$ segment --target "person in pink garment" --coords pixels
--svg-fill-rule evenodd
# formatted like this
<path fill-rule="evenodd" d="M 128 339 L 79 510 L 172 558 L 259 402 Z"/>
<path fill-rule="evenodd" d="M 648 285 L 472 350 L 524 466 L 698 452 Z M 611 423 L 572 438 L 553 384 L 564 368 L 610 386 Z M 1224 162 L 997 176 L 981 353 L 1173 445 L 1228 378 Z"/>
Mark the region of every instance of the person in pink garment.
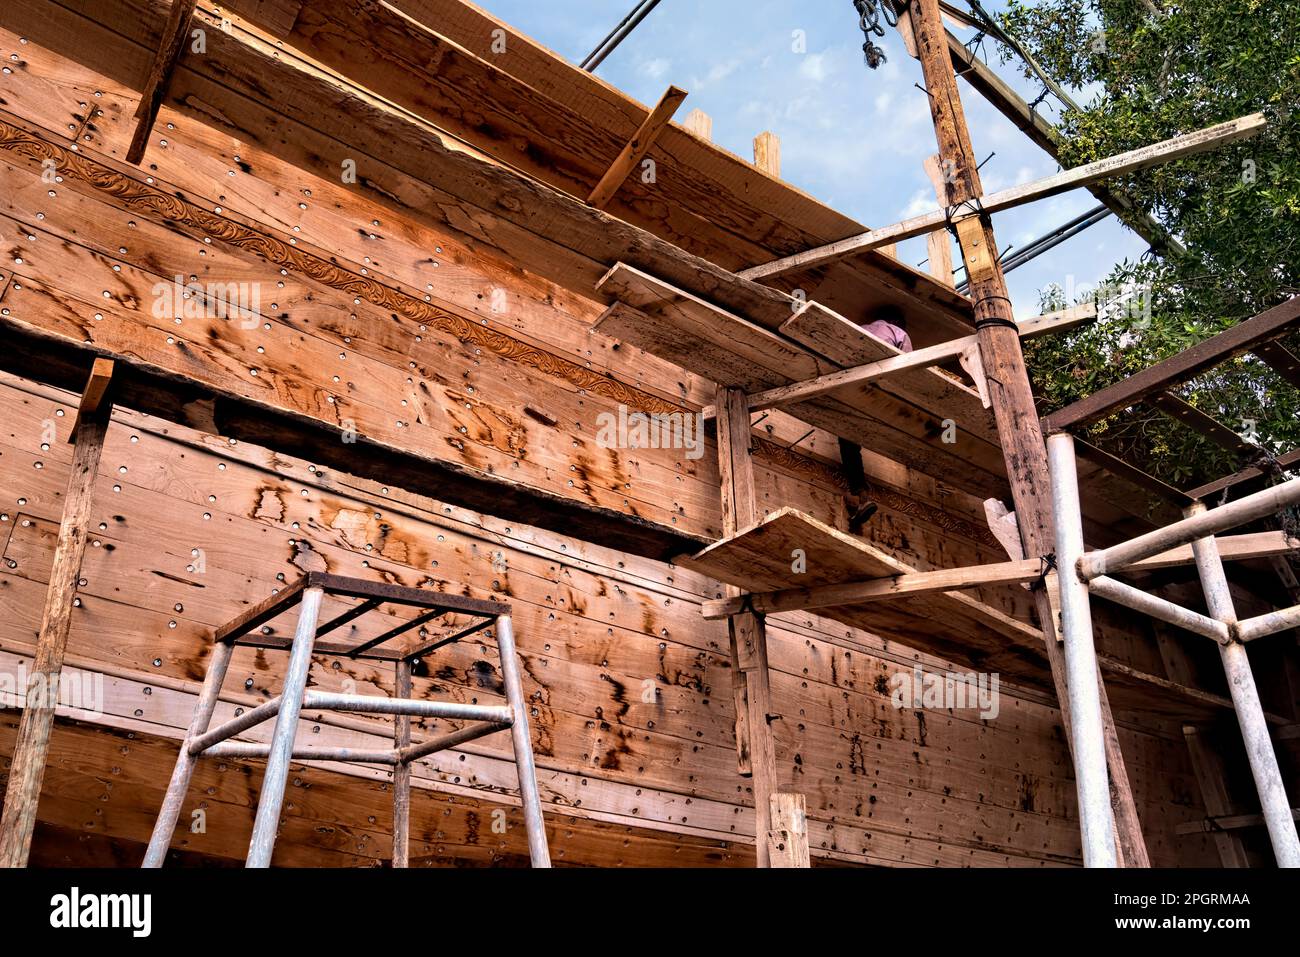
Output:
<path fill-rule="evenodd" d="M 890 305 L 879 308 L 872 313 L 872 317 L 862 324 L 862 329 L 904 353 L 913 352 L 913 346 L 907 331 L 906 318 L 897 306 Z"/>
<path fill-rule="evenodd" d="M 849 440 L 840 437 L 839 448 L 850 491 L 845 497 L 846 512 L 850 531 L 860 535 L 865 524 L 877 511 L 879 505 L 866 497 L 867 482 L 862 461 L 861 447 Z M 886 305 L 873 310 L 860 324 L 864 331 L 904 353 L 913 352 L 913 345 L 907 331 L 906 317 L 898 306 Z"/>

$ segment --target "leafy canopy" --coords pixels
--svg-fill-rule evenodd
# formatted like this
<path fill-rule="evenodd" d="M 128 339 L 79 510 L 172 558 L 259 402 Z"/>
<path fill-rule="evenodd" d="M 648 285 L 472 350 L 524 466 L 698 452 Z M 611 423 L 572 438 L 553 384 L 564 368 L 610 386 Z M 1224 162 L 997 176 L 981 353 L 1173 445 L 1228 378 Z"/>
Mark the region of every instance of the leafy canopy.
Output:
<path fill-rule="evenodd" d="M 1054 78 L 1080 91 L 1081 108 L 1062 114 L 1060 161 L 1068 168 L 1261 110 L 1270 117 L 1269 129 L 1254 138 L 1113 182 L 1187 247 L 1187 254 L 1118 263 L 1107 286 L 1114 292 L 1134 284 L 1150 290 L 1141 306 L 1071 334 L 1027 344 L 1026 353 L 1044 412 L 1070 403 L 1264 310 L 1300 290 L 1300 8 L 1296 0 L 1043 0 L 1034 4 L 1013 0 L 1002 21 Z M 1174 391 L 1240 434 L 1276 453 L 1300 447 L 1300 396 L 1269 368 L 1248 354 Z M 1234 455 L 1143 405 L 1097 424 L 1092 439 L 1173 483 L 1189 487 L 1231 472 L 1245 464 Z M 1045 310 L 1066 305 L 1060 286 L 1041 291 Z"/>

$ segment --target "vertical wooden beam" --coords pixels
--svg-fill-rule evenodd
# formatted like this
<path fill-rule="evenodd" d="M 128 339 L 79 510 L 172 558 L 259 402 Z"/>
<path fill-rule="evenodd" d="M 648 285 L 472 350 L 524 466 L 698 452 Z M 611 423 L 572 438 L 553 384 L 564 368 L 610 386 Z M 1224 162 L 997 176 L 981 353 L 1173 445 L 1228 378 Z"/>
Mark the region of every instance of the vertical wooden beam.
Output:
<path fill-rule="evenodd" d="M 950 287 L 955 286 L 953 271 L 953 262 L 950 236 L 945 229 L 933 231 L 927 235 L 928 257 L 928 266 L 930 274 L 939 281 Z M 946 205 L 946 193 L 941 158 L 937 153 L 926 158 L 924 168 L 931 182 L 940 205 Z"/>
<path fill-rule="evenodd" d="M 766 130 L 753 139 L 753 147 L 754 165 L 758 168 L 771 176 L 779 178 L 781 174 L 781 157 L 780 138 L 774 133 Z"/>
<path fill-rule="evenodd" d="M 112 407 L 105 393 L 114 367 L 110 360 L 96 359 L 74 426 L 74 455 L 42 617 L 38 642 L 15 745 L 0 825 L 0 867 L 23 867 L 27 864 L 58 697 L 58 683 L 68 639 L 80 571 L 90 524 L 94 485 Z"/>
<path fill-rule="evenodd" d="M 1026 556 L 1046 556 L 1053 552 L 1055 535 L 1050 506 L 1048 464 L 1044 442 L 1004 276 L 998 260 L 990 217 L 977 209 L 983 192 L 949 52 L 938 0 L 914 0 L 909 9 L 909 23 L 925 78 L 925 88 L 944 168 L 944 205 L 976 207 L 956 224 L 963 258 L 966 262 L 981 357 Z M 1124 866 L 1150 866 L 1104 686 L 1099 681 L 1119 857 Z M 1064 655 L 1055 635 L 1058 625 L 1045 589 L 1039 587 L 1034 594 L 1063 720 L 1069 726 Z"/>
<path fill-rule="evenodd" d="M 769 722 L 772 718 L 770 682 L 765 626 L 763 616 L 747 611 L 729 617 L 729 629 L 736 686 L 737 744 L 741 759 L 741 773 L 745 772 L 746 753 L 754 798 L 757 866 L 771 867 L 772 798 L 778 790 L 774 738 Z M 716 403 L 724 534 L 731 536 L 759 520 L 752 455 L 750 413 L 747 397 L 741 388 L 721 388 Z M 746 727 L 741 727 L 740 716 L 744 714 Z"/>
<path fill-rule="evenodd" d="M 683 122 L 684 128 L 696 136 L 707 141 L 711 141 L 712 133 L 712 119 L 710 115 L 697 108 L 690 111 Z"/>
<path fill-rule="evenodd" d="M 716 406 L 722 515 L 724 536 L 729 537 L 736 534 L 745 524 L 755 509 L 752 467 L 744 468 L 744 450 L 750 442 L 748 404 L 744 397 L 730 394 L 740 390 L 723 390 L 718 391 Z M 752 776 L 751 738 L 749 722 L 745 672 L 740 667 L 736 621 L 729 621 L 729 638 L 734 697 L 738 770 L 742 776 Z M 742 592 L 734 586 L 725 586 L 727 597 L 735 597 Z M 743 432 L 736 427 L 737 422 L 743 422 Z"/>
<path fill-rule="evenodd" d="M 779 792 L 771 797 L 771 829 L 769 839 L 772 868 L 808 867 L 810 861 L 807 828 L 805 795 L 795 793 Z"/>
<path fill-rule="evenodd" d="M 149 136 L 175 67 L 183 48 L 196 0 L 172 0 L 168 20 L 164 28 L 150 72 L 135 114 L 136 125 L 126 158 L 128 163 L 139 164 L 143 158 Z"/>

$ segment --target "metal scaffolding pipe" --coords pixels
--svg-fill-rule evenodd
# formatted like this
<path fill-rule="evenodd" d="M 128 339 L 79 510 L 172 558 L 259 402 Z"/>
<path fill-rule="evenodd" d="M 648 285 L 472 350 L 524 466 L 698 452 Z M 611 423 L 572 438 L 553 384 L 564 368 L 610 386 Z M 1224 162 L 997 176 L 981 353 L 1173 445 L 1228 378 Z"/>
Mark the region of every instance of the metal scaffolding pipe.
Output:
<path fill-rule="evenodd" d="M 1289 608 L 1276 611 L 1239 622 L 1237 628 L 1238 641 L 1245 642 L 1295 628 L 1300 628 L 1300 604 Z"/>
<path fill-rule="evenodd" d="M 503 730 L 501 725 L 490 723 L 483 723 L 473 725 L 421 743 L 400 748 L 399 759 L 401 763 L 406 764 L 435 753 L 464 744 Z"/>
<path fill-rule="evenodd" d="M 1288 506 L 1300 503 L 1300 478 L 1296 478 L 1210 510 L 1202 510 L 1178 522 L 1108 548 L 1086 553 L 1079 559 L 1079 572 L 1085 581 L 1113 572 L 1161 552 L 1276 513 Z"/>
<path fill-rule="evenodd" d="M 1225 623 L 1201 614 L 1107 576 L 1101 576 L 1088 583 L 1090 593 L 1189 631 L 1225 643 L 1231 640 L 1229 628 Z"/>
<path fill-rule="evenodd" d="M 150 838 L 142 866 L 150 869 L 162 867 L 191 781 L 197 757 L 193 751 L 182 744 L 164 800 Z M 215 642 L 207 673 L 186 736 L 187 740 L 202 734 L 207 730 L 219 699 L 221 687 L 226 676 L 233 652 L 233 643 Z"/>
<path fill-rule="evenodd" d="M 278 696 L 237 716 L 192 740 L 188 749 L 190 755 L 198 755 L 215 745 L 277 715 L 282 707 L 282 696 Z"/>
<path fill-rule="evenodd" d="M 497 618 L 496 634 L 502 675 L 513 716 L 512 741 L 532 867 L 549 868 L 551 864 L 546 836 L 527 717 L 527 706 L 523 691 L 513 633 L 512 617 L 508 615 L 502 615 Z"/>
<path fill-rule="evenodd" d="M 512 721 L 511 709 L 506 706 L 493 706 L 462 704 L 457 702 L 423 701 L 372 696 L 321 692 L 307 692 L 302 707 L 309 709 L 346 711 L 360 713 L 406 715 L 421 717 L 488 721 L 507 727 Z"/>
<path fill-rule="evenodd" d="M 279 826 L 288 771 L 311 662 L 311 658 L 323 595 L 322 586 L 308 587 L 303 593 L 281 696 L 281 703 L 274 728 L 246 862 L 248 868 L 269 868 Z"/>
<path fill-rule="evenodd" d="M 393 765 L 397 763 L 397 753 L 395 749 L 371 750 L 342 747 L 307 746 L 294 748 L 290 755 L 293 760 L 335 761 Z M 270 756 L 271 744 L 224 742 L 213 746 L 205 752 L 204 757 L 240 759 L 263 759 Z"/>
<path fill-rule="evenodd" d="M 1058 574 L 1071 730 L 1084 863 L 1088 867 L 1117 867 L 1118 862 L 1105 747 L 1098 673 L 1087 583 L 1078 574 L 1079 559 L 1084 550 L 1082 525 L 1073 436 L 1060 432 L 1047 439 L 1058 564 Z"/>
<path fill-rule="evenodd" d="M 1266 824 L 1278 867 L 1300 868 L 1300 841 L 1256 686 L 1245 646 L 1237 640 L 1220 646 L 1220 654 Z M 1208 608 L 1212 614 L 1232 627 L 1236 625 L 1236 612 L 1216 543 L 1211 536 L 1193 541 L 1192 546 Z M 1207 514 L 1204 504 L 1196 503 L 1183 513 L 1195 519 Z"/>

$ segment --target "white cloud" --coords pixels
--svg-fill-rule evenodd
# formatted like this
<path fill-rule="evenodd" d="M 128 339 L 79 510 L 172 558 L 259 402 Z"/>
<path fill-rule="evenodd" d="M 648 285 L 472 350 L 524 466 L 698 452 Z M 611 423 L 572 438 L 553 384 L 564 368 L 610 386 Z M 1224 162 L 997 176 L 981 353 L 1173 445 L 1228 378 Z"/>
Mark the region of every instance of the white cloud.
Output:
<path fill-rule="evenodd" d="M 917 190 L 899 216 L 900 221 L 932 211 L 937 207 L 937 202 L 932 188 L 927 187 Z"/>
<path fill-rule="evenodd" d="M 803 59 L 799 67 L 800 76 L 815 83 L 822 83 L 830 73 L 827 55 L 823 53 L 815 54 L 807 54 Z"/>
<path fill-rule="evenodd" d="M 660 79 L 667 74 L 671 67 L 671 61 L 666 58 L 658 57 L 641 62 L 639 68 L 639 72 L 644 76 L 654 79 Z"/>

